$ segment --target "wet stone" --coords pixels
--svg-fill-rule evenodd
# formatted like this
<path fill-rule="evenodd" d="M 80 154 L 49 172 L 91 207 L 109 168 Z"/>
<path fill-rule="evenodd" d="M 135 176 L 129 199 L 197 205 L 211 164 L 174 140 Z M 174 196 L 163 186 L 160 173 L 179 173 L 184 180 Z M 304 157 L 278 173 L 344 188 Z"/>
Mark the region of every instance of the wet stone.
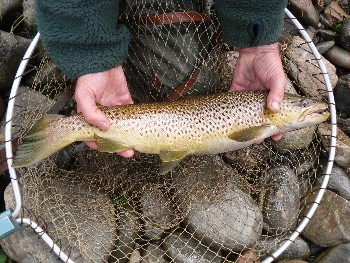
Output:
<path fill-rule="evenodd" d="M 322 201 L 310 221 L 305 228 L 302 235 L 317 245 L 323 247 L 329 247 L 338 245 L 342 243 L 350 243 L 350 202 L 330 190 L 326 190 L 324 195 Z M 300 216 L 304 216 L 306 212 L 315 199 L 315 195 L 319 192 L 315 191 L 306 196 L 305 204 Z"/>
<path fill-rule="evenodd" d="M 337 110 L 341 113 L 341 116 L 345 116 L 349 118 L 350 118 L 350 106 L 349 108 L 350 102 L 350 73 L 340 76 L 336 86 L 334 90 L 334 95 L 336 103 L 335 105 Z"/>
<path fill-rule="evenodd" d="M 327 190 L 328 189 L 334 192 L 340 196 L 350 201 L 350 179 L 345 170 L 335 164 L 334 163 L 332 170 L 327 186 Z M 322 182 L 323 178 L 324 177 L 320 177 L 319 179 L 318 177 L 318 185 L 320 186 Z"/>
<path fill-rule="evenodd" d="M 169 262 L 165 259 L 165 252 L 161 246 L 150 243 L 148 244 L 142 248 L 141 252 L 142 258 L 142 262 L 145 263 L 165 263 Z"/>
<path fill-rule="evenodd" d="M 317 31 L 317 35 L 321 37 L 325 41 L 333 41 L 338 37 L 337 33 L 331 30 L 323 29 L 321 29 Z"/>
<path fill-rule="evenodd" d="M 271 234 L 278 234 L 285 233 L 293 228 L 297 224 L 298 211 L 300 203 L 299 198 L 299 190 L 298 179 L 295 173 L 289 167 L 283 166 L 278 166 L 268 170 L 265 181 L 265 187 L 266 191 L 262 193 L 263 206 L 264 228 L 267 231 Z"/>
<path fill-rule="evenodd" d="M 334 46 L 323 55 L 331 62 L 331 63 L 337 66 L 342 67 L 346 69 L 350 69 L 350 51 L 348 51 L 338 46 Z"/>
<path fill-rule="evenodd" d="M 337 120 L 337 124 L 340 129 L 347 135 L 350 136 L 350 118 L 345 119 L 338 117 Z"/>
<path fill-rule="evenodd" d="M 337 24 L 338 24 L 342 23 L 345 18 L 349 16 L 340 6 L 336 1 L 332 1 L 325 9 L 323 14 L 324 18 L 327 22 L 326 21 L 328 27 L 335 28 Z"/>
<path fill-rule="evenodd" d="M 350 243 L 346 243 L 344 244 L 340 244 L 334 247 L 328 249 L 316 258 L 313 262 L 316 263 L 335 263 L 346 262 L 350 262 Z"/>
<path fill-rule="evenodd" d="M 13 13 L 21 8 L 22 0 L 0 0 L 0 25 L 11 17 Z"/>
<path fill-rule="evenodd" d="M 5 101 L 1 96 L 0 98 L 0 120 L 4 117 L 5 113 L 6 105 L 5 106 Z"/>
<path fill-rule="evenodd" d="M 315 7 L 312 2 L 311 0 L 290 0 L 289 3 L 288 7 L 293 14 L 295 15 L 298 20 L 308 25 L 317 26 L 319 22 L 319 17 Z"/>
<path fill-rule="evenodd" d="M 196 239 L 192 236 L 185 232 L 179 233 L 175 232 L 170 235 L 165 239 L 163 244 L 166 254 L 173 262 L 180 263 L 189 263 L 187 262 L 196 263 L 208 262 L 218 263 L 222 262 L 222 259 L 218 253 L 212 251 L 206 246 L 202 244 Z"/>
<path fill-rule="evenodd" d="M 342 26 L 339 33 L 339 42 L 342 47 L 347 50 L 350 51 L 350 17 L 343 21 Z"/>
<path fill-rule="evenodd" d="M 280 259 L 294 259 L 292 258 L 307 259 L 310 255 L 310 248 L 307 242 L 300 237 L 297 237 L 294 242 L 292 242 L 288 248 L 277 258 Z M 267 255 L 273 253 L 276 249 L 282 245 L 281 240 L 285 240 L 288 239 L 288 235 L 284 237 L 273 238 L 271 237 L 263 238 L 257 242 L 254 246 L 254 249 L 261 252 L 262 254 Z"/>
<path fill-rule="evenodd" d="M 318 43 L 316 46 L 317 49 L 320 54 L 323 54 L 329 50 L 335 45 L 335 41 L 331 40 L 333 41 L 329 41 Z"/>
<path fill-rule="evenodd" d="M 217 200 L 207 201 L 206 200 L 202 201 L 198 200 L 193 202 L 190 210 L 184 222 L 190 232 L 195 234 L 197 238 L 207 244 L 212 244 L 213 242 L 219 245 L 228 248 L 233 251 L 239 251 L 254 244 L 260 237 L 262 230 L 262 215 L 260 209 L 252 198 L 247 194 L 238 189 L 234 190 L 228 189 L 223 189 L 222 195 L 217 197 Z"/>

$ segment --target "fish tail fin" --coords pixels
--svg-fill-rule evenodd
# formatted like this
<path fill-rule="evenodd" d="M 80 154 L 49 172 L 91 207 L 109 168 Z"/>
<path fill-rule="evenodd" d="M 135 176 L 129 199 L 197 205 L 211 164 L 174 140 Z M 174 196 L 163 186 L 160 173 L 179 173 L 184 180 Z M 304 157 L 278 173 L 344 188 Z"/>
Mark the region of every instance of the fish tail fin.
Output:
<path fill-rule="evenodd" d="M 62 115 L 52 114 L 44 114 L 42 118 L 32 127 L 24 137 L 22 141 L 17 148 L 15 156 L 13 162 L 12 166 L 16 168 L 29 166 L 38 162 L 46 158 L 55 153 L 74 141 L 70 142 L 66 140 L 62 140 L 62 143 L 59 137 L 57 140 L 52 140 L 47 134 L 47 127 L 55 121 L 63 117 Z M 62 139 L 64 135 L 65 135 L 63 131 Z"/>

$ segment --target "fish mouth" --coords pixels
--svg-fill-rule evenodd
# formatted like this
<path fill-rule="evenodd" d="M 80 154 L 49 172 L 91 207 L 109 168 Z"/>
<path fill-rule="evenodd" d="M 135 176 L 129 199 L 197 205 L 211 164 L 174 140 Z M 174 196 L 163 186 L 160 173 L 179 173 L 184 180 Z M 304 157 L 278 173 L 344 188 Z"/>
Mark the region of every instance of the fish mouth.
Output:
<path fill-rule="evenodd" d="M 302 113 L 298 119 L 298 122 L 301 122 L 305 120 L 305 119 L 309 119 L 315 117 L 321 117 L 321 116 L 325 119 L 327 119 L 328 118 L 330 114 L 327 106 L 323 106 L 325 107 L 314 109 L 316 108 L 312 108 L 308 109 Z"/>

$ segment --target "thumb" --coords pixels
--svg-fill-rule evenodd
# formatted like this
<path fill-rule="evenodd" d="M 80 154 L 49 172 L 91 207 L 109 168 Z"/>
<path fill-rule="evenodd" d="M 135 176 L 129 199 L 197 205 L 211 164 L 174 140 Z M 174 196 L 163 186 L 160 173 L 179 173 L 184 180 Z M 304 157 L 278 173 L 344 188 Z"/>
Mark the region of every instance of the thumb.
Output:
<path fill-rule="evenodd" d="M 286 78 L 284 74 L 284 73 L 280 74 L 277 74 L 277 76 L 271 79 L 270 84 L 270 90 L 267 99 L 267 106 L 270 111 L 274 112 L 278 112 L 280 109 L 284 96 L 284 91 L 286 82 Z"/>
<path fill-rule="evenodd" d="M 99 109 L 98 108 L 93 97 L 88 94 L 84 93 L 86 94 L 76 94 L 76 96 L 75 96 L 78 108 L 78 111 L 82 113 L 88 123 L 95 126 L 104 131 L 109 129 L 110 125 L 109 121 L 105 114 Z"/>

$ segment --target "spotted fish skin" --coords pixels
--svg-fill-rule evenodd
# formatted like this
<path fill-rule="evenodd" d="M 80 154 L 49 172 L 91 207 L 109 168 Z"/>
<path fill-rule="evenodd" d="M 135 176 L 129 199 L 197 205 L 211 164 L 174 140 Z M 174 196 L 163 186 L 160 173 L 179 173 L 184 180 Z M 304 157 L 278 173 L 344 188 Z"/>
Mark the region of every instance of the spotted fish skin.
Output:
<path fill-rule="evenodd" d="M 230 92 L 185 99 L 173 102 L 137 104 L 100 108 L 106 115 L 110 122 L 110 130 L 102 131 L 86 122 L 82 115 L 77 115 L 66 117 L 58 115 L 45 115 L 27 134 L 18 148 L 13 167 L 29 166 L 36 163 L 75 141 L 96 141 L 99 150 L 105 152 L 117 152 L 129 149 L 134 149 L 143 153 L 159 154 L 164 166 L 163 173 L 169 170 L 186 156 L 196 154 L 213 154 L 240 149 L 276 134 L 317 124 L 326 120 L 330 116 L 327 111 L 328 105 L 293 95 L 286 94 L 279 113 L 270 112 L 266 107 L 267 91 L 252 91 L 250 92 Z"/>

